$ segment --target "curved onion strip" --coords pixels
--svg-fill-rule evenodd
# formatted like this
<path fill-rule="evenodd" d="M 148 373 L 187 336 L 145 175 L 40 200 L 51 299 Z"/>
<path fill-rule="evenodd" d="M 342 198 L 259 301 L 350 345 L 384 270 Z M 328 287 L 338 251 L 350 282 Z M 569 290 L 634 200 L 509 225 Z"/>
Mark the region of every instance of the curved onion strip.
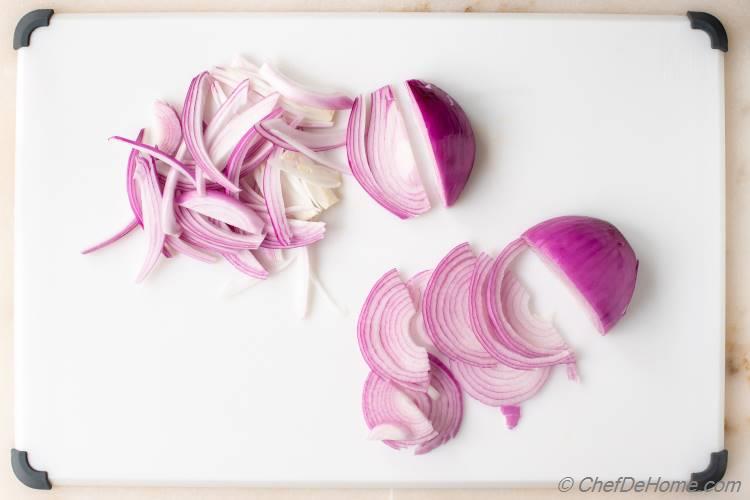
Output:
<path fill-rule="evenodd" d="M 396 269 L 389 271 L 378 280 L 368 295 L 360 313 L 357 327 L 358 341 L 361 352 L 370 369 L 384 379 L 419 392 L 426 392 L 429 385 L 429 361 L 427 351 L 414 343 L 409 333 L 410 322 L 416 311 L 408 289 L 399 276 Z"/>
<path fill-rule="evenodd" d="M 139 189 L 142 206 L 143 218 L 143 226 L 147 241 L 147 253 L 140 271 L 136 279 L 137 284 L 142 282 L 154 268 L 162 251 L 164 244 L 165 236 L 162 230 L 159 210 L 161 201 L 161 195 L 155 170 L 151 164 L 142 158 L 138 158 L 134 176 Z"/>
<path fill-rule="evenodd" d="M 460 427 L 463 415 L 463 396 L 458 382 L 450 371 L 437 357 L 430 355 L 430 385 L 437 393 L 438 397 L 432 401 L 431 408 L 428 416 L 437 435 L 433 438 L 418 445 L 415 451 L 416 455 L 424 454 L 452 439 L 457 433 Z"/>
<path fill-rule="evenodd" d="M 516 369 L 528 369 L 566 363 L 574 362 L 575 358 L 572 352 L 558 352 L 542 356 L 528 356 L 513 348 L 513 343 L 507 340 L 508 335 L 501 336 L 490 319 L 487 303 L 487 287 L 493 259 L 483 252 L 477 259 L 476 265 L 472 275 L 469 290 L 469 317 L 474 335 L 487 352 L 499 362 Z M 508 328 L 514 332 L 514 336 L 518 336 L 517 330 L 512 329 L 509 324 Z M 515 316 L 522 316 L 526 313 L 516 312 Z M 498 310 L 503 313 L 503 308 Z"/>
<path fill-rule="evenodd" d="M 249 207 L 234 198 L 219 191 L 209 191 L 203 196 L 194 191 L 181 194 L 176 201 L 179 205 L 247 232 L 252 233 L 262 233 L 265 225 L 263 220 Z"/>
<path fill-rule="evenodd" d="M 268 160 L 263 168 L 262 185 L 262 192 L 265 199 L 265 203 L 273 231 L 280 243 L 287 246 L 291 243 L 292 237 L 292 231 L 286 216 L 284 199 L 282 194 L 281 183 L 281 171 L 278 167 L 277 163 L 279 152 L 278 149 Z"/>
<path fill-rule="evenodd" d="M 351 98 L 341 93 L 327 93 L 310 89 L 305 87 L 282 74 L 265 62 L 259 69 L 259 75 L 271 85 L 275 89 L 285 97 L 300 104 L 329 110 L 348 109 L 353 105 Z"/>
<path fill-rule="evenodd" d="M 412 319 L 410 326 L 410 331 L 412 338 L 417 345 L 427 348 L 434 347 L 425 329 L 422 311 L 422 300 L 423 294 L 433 270 L 426 270 L 416 274 L 409 279 L 406 283 L 409 292 L 416 309 L 416 313 Z"/>
<path fill-rule="evenodd" d="M 134 149 L 146 154 L 165 163 L 169 166 L 177 170 L 184 176 L 194 182 L 190 186 L 191 188 L 196 185 L 193 177 L 187 170 L 187 165 L 181 162 L 172 156 L 168 155 L 159 149 L 148 145 L 138 141 L 133 141 L 120 136 L 114 136 L 109 139 L 128 144 Z"/>
<path fill-rule="evenodd" d="M 514 326 L 509 323 L 505 310 L 514 303 L 503 304 L 503 298 L 507 298 L 508 293 L 502 290 L 508 287 L 507 275 L 513 260 L 528 247 L 523 240 L 518 239 L 508 245 L 497 257 L 490 268 L 485 296 L 489 318 L 499 341 L 509 349 L 529 358 L 546 357 L 552 356 L 568 364 L 568 377 L 576 380 L 575 358 L 574 353 L 570 351 L 561 339 L 560 341 L 564 347 L 563 350 L 550 348 L 534 343 L 535 336 L 526 330 L 516 329 L 524 326 L 520 324 Z"/>
<path fill-rule="evenodd" d="M 136 164 L 136 160 L 139 155 L 139 151 L 135 148 L 130 151 L 127 165 L 126 174 L 126 186 L 129 204 L 138 224 L 142 226 L 142 214 L 140 198 L 137 188 L 135 184 L 134 176 Z M 141 129 L 136 138 L 136 142 L 139 143 L 143 140 L 145 129 Z"/>
<path fill-rule="evenodd" d="M 305 221 L 290 219 L 288 220 L 292 233 L 292 238 L 288 245 L 279 241 L 273 232 L 269 232 L 261 243 L 261 247 L 272 249 L 288 249 L 308 246 L 324 238 L 326 226 L 324 222 L 316 221 Z"/>
<path fill-rule="evenodd" d="M 214 164 L 220 169 L 224 169 L 230 155 L 240 140 L 246 132 L 256 124 L 271 114 L 277 109 L 278 99 L 278 94 L 272 94 L 245 110 L 236 115 L 224 126 L 211 143 L 207 143 L 208 153 Z"/>
<path fill-rule="evenodd" d="M 174 155 L 182 140 L 182 133 L 180 121 L 178 116 L 174 109 L 167 103 L 157 100 L 154 104 L 154 144 L 168 155 Z"/>
<path fill-rule="evenodd" d="M 169 246 L 175 252 L 180 253 L 199 261 L 209 263 L 213 263 L 218 261 L 218 257 L 214 254 L 206 251 L 185 241 L 179 237 L 171 235 L 167 235 L 166 238 L 165 245 Z"/>
<path fill-rule="evenodd" d="M 346 135 L 345 131 L 337 129 L 333 129 L 316 132 L 311 132 L 298 129 L 290 125 L 280 118 L 263 120 L 254 126 L 259 134 L 271 142 L 285 150 L 293 151 L 297 151 L 293 145 L 280 138 L 277 132 L 280 132 L 285 135 L 304 145 L 311 150 L 316 152 L 329 150 L 344 146 L 346 141 Z"/>
<path fill-rule="evenodd" d="M 226 252 L 221 254 L 225 259 L 236 268 L 250 277 L 262 280 L 268 278 L 269 274 L 250 251 L 241 251 L 234 253 Z"/>
<path fill-rule="evenodd" d="M 209 147 L 210 145 L 233 118 L 236 114 L 242 111 L 244 107 L 248 105 L 249 80 L 245 80 L 236 85 L 228 97 L 220 105 L 211 119 L 206 126 L 203 135 L 206 146 Z M 212 90 L 214 86 L 212 80 Z"/>
<path fill-rule="evenodd" d="M 509 326 L 516 331 L 521 333 L 531 343 L 542 348 L 558 351 L 567 350 L 568 347 L 554 325 L 539 318 L 533 313 L 530 306 L 531 294 L 522 284 L 514 272 L 508 269 L 503 279 L 501 287 L 501 296 L 500 300 Z"/>
<path fill-rule="evenodd" d="M 133 219 L 122 229 L 112 236 L 103 241 L 85 249 L 80 253 L 87 254 L 91 253 L 108 246 L 118 241 L 128 234 L 134 229 L 139 226 L 138 220 Z"/>
<path fill-rule="evenodd" d="M 426 442 L 438 436 L 428 416 L 431 411 L 432 402 L 426 393 L 420 393 L 399 387 L 371 372 L 364 385 L 362 399 L 362 408 L 366 424 L 371 431 L 371 438 L 381 440 L 387 445 L 395 449 L 400 449 Z"/>
<path fill-rule="evenodd" d="M 262 130 L 271 134 L 278 141 L 284 144 L 296 152 L 303 154 L 313 161 L 317 163 L 342 173 L 351 173 L 349 169 L 328 158 L 317 151 L 312 150 L 296 138 L 289 135 L 282 130 L 276 129 L 270 129 L 267 127 L 259 127 L 259 134 L 261 129 Z"/>
<path fill-rule="evenodd" d="M 160 214 L 164 231 L 168 235 L 178 236 L 182 230 L 177 223 L 174 213 L 174 201 L 178 180 L 179 174 L 176 169 L 170 168 L 165 180 L 163 190 L 163 194 Z"/>
<path fill-rule="evenodd" d="M 226 174 L 228 179 L 234 183 L 238 184 L 241 177 L 261 164 L 273 150 L 273 145 L 266 141 L 262 141 L 254 127 L 250 127 L 235 145 L 227 160 Z M 276 108 L 265 118 L 278 116 L 282 111 Z M 244 167 L 247 157 L 252 154 L 251 158 L 256 161 L 252 164 Z"/>
<path fill-rule="evenodd" d="M 534 396 L 543 386 L 549 377 L 551 369 L 546 367 L 529 370 L 517 370 L 498 363 L 493 367 L 478 367 L 450 360 L 449 366 L 460 385 L 470 396 L 486 405 L 498 407 L 509 406 L 517 406 Z M 518 418 L 507 418 L 508 425 L 517 423 Z"/>
<path fill-rule="evenodd" d="M 423 314 L 426 331 L 430 339 L 437 349 L 451 359 L 477 366 L 492 367 L 497 361 L 480 345 L 473 332 L 469 316 L 469 292 L 471 277 L 477 260 L 468 243 L 463 243 L 451 250 L 434 269 L 426 287 L 423 298 Z"/>
<path fill-rule="evenodd" d="M 192 157 L 196 162 L 196 166 L 203 171 L 207 178 L 212 180 L 231 192 L 236 192 L 240 189 L 231 183 L 221 172 L 217 167 L 208 152 L 203 135 L 203 124 L 206 89 L 211 79 L 209 72 L 203 72 L 192 80 L 184 104 L 182 118 L 182 125 L 185 144 Z"/>
<path fill-rule="evenodd" d="M 239 233 L 223 229 L 210 222 L 202 215 L 183 207 L 176 207 L 176 219 L 183 229 L 182 238 L 189 243 L 211 251 L 224 252 L 257 249 L 263 240 L 264 234 L 253 234 Z"/>

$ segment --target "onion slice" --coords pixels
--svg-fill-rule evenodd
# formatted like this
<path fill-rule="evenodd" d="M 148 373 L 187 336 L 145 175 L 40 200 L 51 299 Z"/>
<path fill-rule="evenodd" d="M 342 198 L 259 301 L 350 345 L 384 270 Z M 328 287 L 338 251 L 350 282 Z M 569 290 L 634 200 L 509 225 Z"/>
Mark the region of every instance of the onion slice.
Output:
<path fill-rule="evenodd" d="M 430 365 L 427 351 L 415 343 L 409 334 L 410 323 L 416 311 L 408 289 L 399 276 L 398 271 L 394 269 L 389 271 L 376 282 L 363 305 L 358 321 L 357 332 L 360 351 L 371 370 L 383 379 L 418 392 L 427 392 L 430 378 L 429 373 Z"/>
<path fill-rule="evenodd" d="M 518 406 L 538 393 L 549 377 L 551 369 L 546 367 L 529 370 L 517 370 L 499 363 L 492 367 L 479 367 L 451 360 L 449 364 L 451 370 L 461 387 L 473 398 L 487 405 L 498 407 Z M 514 428 L 520 417 L 520 409 L 516 412 L 506 408 L 502 411 L 506 416 L 506 421 L 509 428 Z"/>
<path fill-rule="evenodd" d="M 362 400 L 362 409 L 367 426 L 371 430 L 370 437 L 382 441 L 389 446 L 395 449 L 402 449 L 417 444 L 425 443 L 438 437 L 438 433 L 434 428 L 428 416 L 431 410 L 432 402 L 427 394 L 413 391 L 396 385 L 371 372 L 364 385 Z"/>
<path fill-rule="evenodd" d="M 437 435 L 433 438 L 419 444 L 415 451 L 416 455 L 424 454 L 454 438 L 459 430 L 463 415 L 463 396 L 458 382 L 449 369 L 435 356 L 429 354 L 430 364 L 430 386 L 437 394 L 437 398 L 433 398 L 429 414 L 429 418 Z"/>
<path fill-rule="evenodd" d="M 307 88 L 285 76 L 270 65 L 266 63 L 259 68 L 259 75 L 271 85 L 275 89 L 285 97 L 297 103 L 308 106 L 325 109 L 334 110 L 343 110 L 351 108 L 352 102 L 351 98 L 341 93 L 327 93 Z"/>
<path fill-rule="evenodd" d="M 164 152 L 169 155 L 174 155 L 178 148 L 182 140 L 182 133 L 180 121 L 178 116 L 174 109 L 168 104 L 162 101 L 156 101 L 154 104 L 154 143 Z"/>
<path fill-rule="evenodd" d="M 426 212 L 431 208 L 418 172 L 415 159 L 408 138 L 403 118 L 389 86 L 385 86 L 370 95 L 370 117 L 367 111 L 367 96 L 363 95 L 356 98 L 352 108 L 347 129 L 347 155 L 352 174 L 369 195 L 383 207 L 402 219 L 411 218 Z"/>
<path fill-rule="evenodd" d="M 136 283 L 142 282 L 154 268 L 164 245 L 165 235 L 161 228 L 160 211 L 161 195 L 154 167 L 149 162 L 142 158 L 137 158 L 137 162 L 134 177 L 140 193 L 143 215 L 143 226 L 147 241 L 147 253 L 140 271 L 136 279 Z"/>
<path fill-rule="evenodd" d="M 247 205 L 240 202 L 234 198 L 218 191 L 208 191 L 203 197 L 195 191 L 180 194 L 176 201 L 179 205 L 237 228 L 250 233 L 262 233 L 265 225 L 262 219 L 251 209 Z"/>
<path fill-rule="evenodd" d="M 138 220 L 133 219 L 124 227 L 119 231 L 112 236 L 103 241 L 85 249 L 81 253 L 85 255 L 91 253 L 108 246 L 118 241 L 128 234 L 134 229 L 139 226 Z"/>
<path fill-rule="evenodd" d="M 231 192 L 236 192 L 240 189 L 230 182 L 221 172 L 214 163 L 207 150 L 203 134 L 203 121 L 207 87 L 210 85 L 211 78 L 209 72 L 203 72 L 192 80 L 183 106 L 182 125 L 185 143 L 189 152 L 196 162 L 196 166 L 201 170 L 205 176 Z"/>
<path fill-rule="evenodd" d="M 471 278 L 477 259 L 468 243 L 463 243 L 451 250 L 438 264 L 433 271 L 424 292 L 423 301 L 423 314 L 426 331 L 430 339 L 437 349 L 450 359 L 477 366 L 490 367 L 498 363 L 475 338 L 471 325 L 469 309 L 469 293 Z"/>

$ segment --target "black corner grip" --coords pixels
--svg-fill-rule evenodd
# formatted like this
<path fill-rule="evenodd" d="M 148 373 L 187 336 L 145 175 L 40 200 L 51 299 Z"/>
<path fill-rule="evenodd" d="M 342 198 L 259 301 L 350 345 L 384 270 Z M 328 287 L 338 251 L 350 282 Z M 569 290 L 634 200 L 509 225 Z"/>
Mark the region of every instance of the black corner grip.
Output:
<path fill-rule="evenodd" d="M 54 12 L 52 9 L 38 9 L 29 12 L 22 17 L 18 22 L 15 29 L 13 41 L 13 48 L 16 50 L 20 48 L 29 46 L 32 32 L 40 27 L 48 26 L 51 18 Z"/>
<path fill-rule="evenodd" d="M 709 36 L 712 48 L 720 50 L 724 52 L 728 52 L 728 38 L 727 33 L 720 20 L 716 17 L 710 14 L 703 12 L 688 11 L 687 16 L 693 29 L 698 29 L 706 32 Z"/>
<path fill-rule="evenodd" d="M 689 487 L 690 491 L 707 491 L 713 488 L 723 477 L 726 471 L 728 460 L 728 451 L 725 449 L 721 451 L 711 453 L 709 465 L 703 471 L 692 473 Z"/>
<path fill-rule="evenodd" d="M 44 490 L 51 490 L 51 485 L 48 479 L 47 471 L 38 471 L 32 468 L 28 461 L 28 456 L 26 451 L 20 451 L 15 449 L 11 449 L 11 463 L 12 469 L 19 481 L 30 488 Z"/>

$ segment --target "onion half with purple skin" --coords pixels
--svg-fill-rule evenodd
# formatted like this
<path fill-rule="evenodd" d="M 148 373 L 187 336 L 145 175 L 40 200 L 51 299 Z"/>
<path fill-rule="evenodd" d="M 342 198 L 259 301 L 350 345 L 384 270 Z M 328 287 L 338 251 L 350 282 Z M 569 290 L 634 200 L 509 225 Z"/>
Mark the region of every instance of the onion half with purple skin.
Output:
<path fill-rule="evenodd" d="M 610 223 L 596 218 L 581 216 L 564 216 L 545 221 L 527 230 L 522 236 L 523 240 L 570 284 L 571 290 L 577 291 L 601 334 L 606 334 L 626 313 L 635 289 L 639 262 L 631 246 L 619 230 Z"/>
<path fill-rule="evenodd" d="M 443 201 L 447 207 L 454 204 L 463 190 L 472 171 L 475 159 L 476 147 L 473 129 L 467 115 L 458 103 L 442 89 L 433 84 L 415 79 L 406 82 L 410 96 L 419 112 L 421 128 L 430 145 L 432 167 L 436 173 L 440 182 Z"/>

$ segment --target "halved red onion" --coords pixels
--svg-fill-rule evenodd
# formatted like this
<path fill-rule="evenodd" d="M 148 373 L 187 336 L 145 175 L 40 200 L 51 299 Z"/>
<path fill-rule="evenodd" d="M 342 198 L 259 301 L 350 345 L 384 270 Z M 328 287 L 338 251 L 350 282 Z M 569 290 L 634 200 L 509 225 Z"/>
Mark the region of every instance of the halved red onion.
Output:
<path fill-rule="evenodd" d="M 423 298 L 423 314 L 426 331 L 430 339 L 438 350 L 451 359 L 472 365 L 490 367 L 496 364 L 497 360 L 490 355 L 477 340 L 472 329 L 469 311 L 469 290 L 472 274 L 477 260 L 468 243 L 463 243 L 451 250 L 438 264 L 433 271 L 425 290 Z"/>
<path fill-rule="evenodd" d="M 162 101 L 156 101 L 154 104 L 154 143 L 163 151 L 169 155 L 174 155 L 182 140 L 182 134 L 180 121 L 178 116 L 174 109 L 168 104 Z"/>
<path fill-rule="evenodd" d="M 551 372 L 549 367 L 538 368 L 530 370 L 517 370 L 499 363 L 491 367 L 479 367 L 456 361 L 450 360 L 449 365 L 452 372 L 462 388 L 472 397 L 486 405 L 499 407 L 518 406 L 538 393 L 547 380 Z M 516 412 L 512 412 L 509 408 L 505 408 L 503 412 L 506 416 L 506 421 L 509 428 L 513 428 L 516 424 L 520 415 L 520 409 Z"/>
<path fill-rule="evenodd" d="M 631 246 L 619 230 L 610 223 L 596 218 L 581 216 L 562 216 L 545 221 L 527 230 L 522 236 L 523 240 L 570 284 L 570 288 L 578 293 L 600 333 L 605 334 L 617 323 L 626 312 L 634 292 L 638 268 L 638 260 Z"/>
<path fill-rule="evenodd" d="M 142 208 L 143 226 L 147 241 L 147 253 L 140 271 L 136 279 L 137 284 L 142 282 L 154 268 L 162 251 L 164 244 L 165 235 L 161 227 L 160 209 L 161 195 L 155 170 L 149 162 L 142 158 L 137 158 L 134 177 L 139 190 Z"/>
<path fill-rule="evenodd" d="M 360 350 L 369 368 L 380 377 L 399 385 L 420 392 L 427 392 L 430 380 L 429 373 L 430 365 L 427 351 L 415 343 L 409 334 L 410 323 L 416 311 L 408 289 L 399 276 L 398 271 L 394 269 L 389 271 L 376 282 L 363 305 L 358 321 L 357 332 Z"/>
<path fill-rule="evenodd" d="M 474 164 L 476 147 L 473 129 L 467 115 L 458 103 L 445 92 L 435 85 L 421 80 L 412 79 L 406 82 L 409 94 L 419 112 L 419 124 L 423 134 L 429 142 L 431 155 L 430 160 L 442 187 L 441 193 L 446 206 L 453 205 L 466 185 Z"/>
<path fill-rule="evenodd" d="M 362 399 L 362 409 L 366 423 L 371 432 L 371 439 L 381 440 L 387 445 L 395 449 L 401 449 L 418 444 L 424 443 L 439 436 L 428 417 L 433 403 L 427 394 L 413 391 L 393 383 L 379 376 L 375 372 L 371 372 L 364 385 Z"/>
<path fill-rule="evenodd" d="M 363 95 L 356 98 L 352 108 L 347 129 L 347 154 L 352 174 L 369 195 L 379 204 L 402 219 L 410 218 L 429 211 L 430 204 L 421 181 L 402 116 L 390 87 L 385 86 L 370 94 L 369 117 L 368 112 L 367 96 Z"/>
<path fill-rule="evenodd" d="M 180 205 L 193 211 L 251 233 L 262 233 L 265 225 L 262 219 L 251 209 L 247 205 L 240 202 L 234 198 L 218 191 L 208 191 L 203 197 L 195 191 L 181 193 L 176 201 Z"/>
<path fill-rule="evenodd" d="M 310 89 L 290 79 L 266 63 L 261 66 L 259 70 L 259 75 L 286 98 L 303 105 L 332 110 L 345 110 L 350 108 L 352 104 L 351 98 L 339 92 L 332 92 L 328 93 Z"/>

